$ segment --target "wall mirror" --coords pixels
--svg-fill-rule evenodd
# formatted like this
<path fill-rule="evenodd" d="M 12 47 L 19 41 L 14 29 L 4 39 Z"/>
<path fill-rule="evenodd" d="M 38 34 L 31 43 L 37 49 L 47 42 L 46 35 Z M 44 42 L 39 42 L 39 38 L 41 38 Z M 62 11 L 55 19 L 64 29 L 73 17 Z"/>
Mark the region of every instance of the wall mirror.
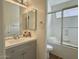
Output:
<path fill-rule="evenodd" d="M 27 17 L 28 26 L 27 26 L 29 30 L 36 30 L 37 28 L 37 11 L 38 10 L 34 9 L 33 10 L 28 12 Z"/>
<path fill-rule="evenodd" d="M 11 37 L 9 36 L 19 35 L 20 33 L 20 18 L 21 20 L 20 15 L 20 7 L 11 3 L 5 1 L 4 8 L 4 28 L 5 26 L 4 33 L 5 37 Z"/>

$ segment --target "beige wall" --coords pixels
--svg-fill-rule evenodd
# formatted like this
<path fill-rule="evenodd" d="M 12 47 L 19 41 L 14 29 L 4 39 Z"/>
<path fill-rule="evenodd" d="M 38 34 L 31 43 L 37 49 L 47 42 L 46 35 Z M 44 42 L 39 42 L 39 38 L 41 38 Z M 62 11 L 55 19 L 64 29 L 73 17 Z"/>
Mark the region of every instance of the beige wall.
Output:
<path fill-rule="evenodd" d="M 46 5 L 45 7 L 46 0 L 32 0 L 34 1 L 30 0 L 32 1 L 32 6 L 34 6 L 37 10 L 37 30 L 35 31 L 37 38 L 37 59 L 46 59 L 46 46 L 45 42 L 46 44 L 45 35 L 45 27 L 46 23 L 45 25 L 46 21 L 45 23 L 46 19 L 46 7 L 45 9 Z M 25 13 L 27 10 L 27 9 L 23 12 Z M 42 21 L 42 25 L 41 23 Z"/>
<path fill-rule="evenodd" d="M 45 48 L 46 50 L 45 46 L 46 45 L 45 42 L 46 44 L 45 36 L 45 30 L 46 28 L 45 27 L 46 23 L 45 25 L 46 17 L 46 12 L 45 14 L 46 11 L 45 6 L 46 0 L 34 0 L 33 3 L 33 4 L 37 9 L 38 7 L 37 16 L 37 21 L 38 19 L 37 24 L 37 40 L 38 38 L 37 45 L 37 59 L 46 59 L 46 53 L 45 55 L 46 51 Z M 42 25 L 41 23 L 42 20 Z"/>
<path fill-rule="evenodd" d="M 3 33 L 3 1 L 5 0 L 0 0 L 0 59 L 4 59 L 3 55 L 4 57 L 4 46 Z"/>

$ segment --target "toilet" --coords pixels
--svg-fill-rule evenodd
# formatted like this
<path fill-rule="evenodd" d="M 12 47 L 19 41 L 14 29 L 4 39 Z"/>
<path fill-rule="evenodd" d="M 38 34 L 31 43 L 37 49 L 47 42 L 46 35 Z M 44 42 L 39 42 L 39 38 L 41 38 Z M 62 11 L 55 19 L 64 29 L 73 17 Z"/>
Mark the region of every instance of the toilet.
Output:
<path fill-rule="evenodd" d="M 47 45 L 47 59 L 49 59 L 49 54 L 52 50 L 53 52 L 53 46 L 52 46 L 48 44 Z"/>

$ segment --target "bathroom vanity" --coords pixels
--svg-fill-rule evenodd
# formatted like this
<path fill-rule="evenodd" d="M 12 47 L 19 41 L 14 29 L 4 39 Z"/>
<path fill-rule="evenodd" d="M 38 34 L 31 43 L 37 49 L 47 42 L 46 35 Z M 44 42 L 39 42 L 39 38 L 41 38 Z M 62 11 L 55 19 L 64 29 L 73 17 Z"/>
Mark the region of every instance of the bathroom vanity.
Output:
<path fill-rule="evenodd" d="M 5 28 L 4 33 L 5 38 L 8 37 L 12 37 L 14 37 L 10 39 L 10 38 L 9 39 L 5 39 L 5 49 L 6 51 L 5 50 L 6 54 L 6 59 L 36 59 L 36 50 L 37 52 L 36 47 L 36 41 L 37 41 L 35 37 L 34 39 L 34 33 L 32 36 L 30 35 L 27 37 L 24 36 L 22 32 L 24 32 L 24 30 L 28 30 L 35 31 L 37 27 L 36 28 L 37 24 L 37 12 L 35 8 L 34 10 L 27 12 L 29 13 L 24 13 L 24 12 L 23 8 L 22 8 L 15 4 L 11 3 L 9 2 L 11 1 L 6 2 L 8 1 L 5 1 L 5 5 L 4 8 L 5 6 L 4 11 L 5 12 L 4 15 L 5 13 L 4 17 L 6 21 L 4 23 Z M 24 37 L 20 37 L 19 39 L 19 35 L 22 35 Z M 19 0 L 15 0 L 18 1 L 19 3 Z M 32 34 L 31 32 L 30 34 Z"/>
<path fill-rule="evenodd" d="M 12 40 L 6 40 L 5 44 L 6 54 L 6 59 L 36 59 L 36 39 L 32 38 L 25 38 L 27 39 L 23 38 L 25 39 L 22 38 L 20 39 L 14 40 L 16 39 Z"/>

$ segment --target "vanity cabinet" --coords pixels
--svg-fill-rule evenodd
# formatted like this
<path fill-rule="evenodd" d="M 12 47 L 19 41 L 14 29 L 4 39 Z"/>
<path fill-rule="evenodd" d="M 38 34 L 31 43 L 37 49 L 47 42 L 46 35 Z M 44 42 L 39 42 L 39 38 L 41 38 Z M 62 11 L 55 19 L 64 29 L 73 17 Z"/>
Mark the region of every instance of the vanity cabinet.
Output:
<path fill-rule="evenodd" d="M 15 47 L 13 47 L 6 49 L 6 55 L 7 55 L 6 59 L 36 59 L 36 41 L 30 41 L 32 42 L 24 43 Z"/>

